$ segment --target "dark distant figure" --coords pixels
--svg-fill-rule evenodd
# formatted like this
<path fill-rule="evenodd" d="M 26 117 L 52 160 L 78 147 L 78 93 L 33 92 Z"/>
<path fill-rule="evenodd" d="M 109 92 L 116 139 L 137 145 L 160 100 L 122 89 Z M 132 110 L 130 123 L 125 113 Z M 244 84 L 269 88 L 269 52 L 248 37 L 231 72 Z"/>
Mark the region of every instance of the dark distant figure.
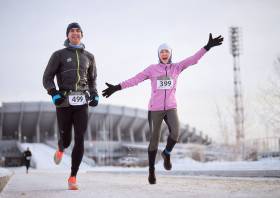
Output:
<path fill-rule="evenodd" d="M 25 160 L 26 166 L 26 172 L 28 175 L 28 171 L 30 164 L 31 157 L 32 155 L 30 151 L 29 152 L 29 147 L 27 147 L 27 151 L 23 152 L 23 154 L 22 154 Z"/>

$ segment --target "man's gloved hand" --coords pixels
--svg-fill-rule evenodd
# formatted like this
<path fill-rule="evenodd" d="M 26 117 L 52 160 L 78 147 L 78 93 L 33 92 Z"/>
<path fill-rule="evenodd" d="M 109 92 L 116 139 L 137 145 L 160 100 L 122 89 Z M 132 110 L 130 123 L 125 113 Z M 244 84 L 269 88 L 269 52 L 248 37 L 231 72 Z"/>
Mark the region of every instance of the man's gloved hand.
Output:
<path fill-rule="evenodd" d="M 105 97 L 108 98 L 109 97 L 115 92 L 119 90 L 121 90 L 121 86 L 120 84 L 116 85 L 112 85 L 106 82 L 105 84 L 109 87 L 101 92 L 104 94 L 102 94 L 104 98 Z"/>
<path fill-rule="evenodd" d="M 209 51 L 210 49 L 211 48 L 215 46 L 221 45 L 223 41 L 223 39 L 225 38 L 221 37 L 221 35 L 213 39 L 212 36 L 212 35 L 210 32 L 209 39 L 209 40 L 206 46 L 204 46 L 205 50 Z"/>
<path fill-rule="evenodd" d="M 66 98 L 62 93 L 53 88 L 53 89 L 50 90 L 50 93 L 52 97 L 53 101 L 54 104 L 56 105 L 60 105 Z"/>
<path fill-rule="evenodd" d="M 98 105 L 99 99 L 98 95 L 93 91 L 90 91 L 90 99 L 88 99 L 92 101 L 89 103 L 89 106 L 96 107 Z"/>

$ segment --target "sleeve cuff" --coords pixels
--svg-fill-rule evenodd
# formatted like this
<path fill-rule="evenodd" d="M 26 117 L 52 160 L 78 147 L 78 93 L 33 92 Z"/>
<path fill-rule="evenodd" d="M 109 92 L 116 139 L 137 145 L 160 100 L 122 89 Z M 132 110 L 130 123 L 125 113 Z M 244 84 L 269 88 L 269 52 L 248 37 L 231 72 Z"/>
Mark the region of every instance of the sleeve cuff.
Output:
<path fill-rule="evenodd" d="M 204 45 L 204 49 L 207 51 L 211 50 L 210 49 L 210 47 L 206 45 L 205 47 Z"/>

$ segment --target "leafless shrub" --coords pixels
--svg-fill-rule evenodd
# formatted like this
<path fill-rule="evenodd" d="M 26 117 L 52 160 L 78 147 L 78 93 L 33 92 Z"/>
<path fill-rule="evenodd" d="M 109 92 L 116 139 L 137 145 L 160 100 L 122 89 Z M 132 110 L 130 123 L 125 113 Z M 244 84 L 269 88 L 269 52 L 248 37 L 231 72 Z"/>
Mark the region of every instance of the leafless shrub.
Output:
<path fill-rule="evenodd" d="M 265 86 L 260 87 L 259 101 L 263 107 L 263 113 L 266 118 L 267 122 L 279 133 L 280 123 L 280 54 L 279 54 L 274 62 L 272 73 L 268 78 L 268 84 Z"/>
<path fill-rule="evenodd" d="M 239 155 L 241 154 L 242 156 L 242 151 L 243 141 L 248 132 L 249 127 L 250 127 L 253 122 L 253 118 L 251 112 L 251 108 L 249 102 L 245 103 L 242 99 L 242 112 L 241 110 L 242 115 L 238 118 L 237 117 L 235 110 L 235 105 L 234 98 L 233 96 L 229 97 L 228 95 L 227 100 L 227 105 L 229 106 L 222 108 L 220 107 L 216 101 L 216 112 L 215 119 L 216 125 L 219 131 L 222 138 L 224 144 L 227 148 L 227 150 L 231 152 L 232 157 L 231 155 L 229 158 L 235 161 L 237 160 Z M 241 119 L 238 121 L 236 119 Z"/>
<path fill-rule="evenodd" d="M 227 115 L 225 115 L 224 111 L 222 111 L 216 101 L 216 112 L 215 121 L 220 134 L 225 145 L 228 146 L 230 142 L 230 138 L 232 131 L 230 131 L 229 127 L 229 123 L 227 117 Z"/>

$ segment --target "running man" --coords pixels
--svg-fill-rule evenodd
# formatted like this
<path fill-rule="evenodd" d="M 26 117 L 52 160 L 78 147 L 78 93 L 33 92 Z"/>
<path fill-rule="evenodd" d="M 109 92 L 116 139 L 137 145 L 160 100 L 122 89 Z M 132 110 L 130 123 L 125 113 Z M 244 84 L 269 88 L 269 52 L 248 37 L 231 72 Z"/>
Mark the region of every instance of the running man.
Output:
<path fill-rule="evenodd" d="M 74 136 L 75 144 L 72 153 L 72 162 L 71 173 L 67 183 L 70 190 L 75 190 L 80 189 L 76 183 L 76 176 L 84 154 L 84 135 L 87 128 L 88 120 L 88 105 L 94 107 L 98 105 L 99 99 L 96 87 L 96 79 L 97 75 L 94 55 L 85 50 L 85 45 L 80 41 L 83 37 L 83 32 L 81 26 L 77 23 L 72 23 L 67 26 L 66 35 L 67 38 L 64 43 L 65 48 L 57 51 L 53 53 L 44 72 L 43 79 L 43 84 L 49 95 L 51 95 L 53 102 L 56 106 L 56 112 L 60 136 L 58 143 L 58 147 L 54 155 L 54 164 L 59 165 L 66 148 L 68 148 L 72 139 L 71 134 L 72 124 L 74 127 Z M 56 76 L 59 92 L 55 87 L 54 80 L 55 75 Z"/>
<path fill-rule="evenodd" d="M 26 174 L 28 174 L 28 170 L 30 166 L 30 162 L 32 154 L 31 153 L 29 150 L 29 147 L 26 148 L 28 149 L 24 152 L 22 154 L 25 160 L 26 170 Z"/>
<path fill-rule="evenodd" d="M 222 44 L 223 38 L 220 36 L 213 39 L 210 33 L 208 43 L 194 55 L 178 63 L 172 63 L 172 50 L 170 46 L 166 44 L 159 45 L 158 51 L 159 63 L 151 65 L 134 77 L 123 82 L 117 85 L 105 84 L 109 87 L 101 92 L 104 97 L 108 98 L 116 91 L 135 86 L 147 79 L 151 79 L 151 96 L 148 108 L 148 120 L 150 128 L 150 143 L 148 149 L 149 171 L 149 175 L 148 180 L 150 184 L 156 184 L 155 168 L 154 165 L 161 133 L 162 122 L 164 119 L 169 129 L 170 134 L 168 138 L 166 148 L 160 153 L 164 161 L 163 165 L 166 170 L 172 170 L 172 164 L 170 160 L 170 154 L 178 140 L 180 132 L 179 121 L 177 113 L 177 104 L 175 95 L 178 77 L 181 72 L 188 67 L 197 63 L 204 54 L 212 47 L 217 46 Z"/>

